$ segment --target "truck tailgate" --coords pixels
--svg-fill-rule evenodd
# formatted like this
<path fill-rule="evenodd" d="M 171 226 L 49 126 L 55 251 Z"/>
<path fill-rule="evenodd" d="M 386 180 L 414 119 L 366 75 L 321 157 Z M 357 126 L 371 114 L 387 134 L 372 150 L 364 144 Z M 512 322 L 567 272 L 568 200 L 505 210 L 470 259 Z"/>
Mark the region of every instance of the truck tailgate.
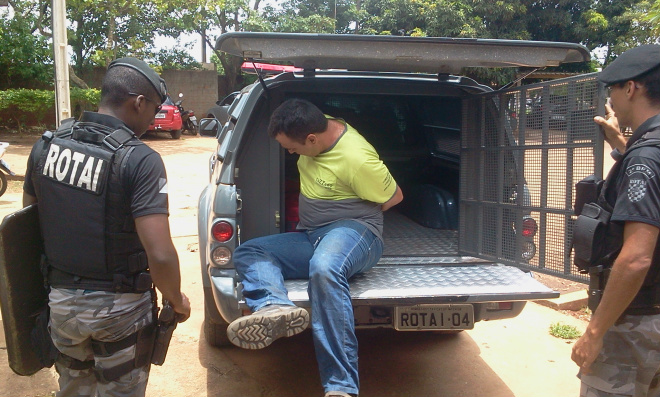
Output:
<path fill-rule="evenodd" d="M 392 257 L 383 258 L 375 267 L 365 273 L 354 276 L 350 281 L 350 289 L 354 306 L 373 305 L 409 305 L 431 303 L 472 303 L 483 302 L 533 300 L 559 297 L 559 293 L 550 289 L 533 278 L 531 274 L 512 266 L 484 261 L 478 258 L 457 256 L 428 258 Z M 307 291 L 307 280 L 286 280 L 285 284 L 289 292 L 289 298 L 299 306 L 310 306 Z"/>

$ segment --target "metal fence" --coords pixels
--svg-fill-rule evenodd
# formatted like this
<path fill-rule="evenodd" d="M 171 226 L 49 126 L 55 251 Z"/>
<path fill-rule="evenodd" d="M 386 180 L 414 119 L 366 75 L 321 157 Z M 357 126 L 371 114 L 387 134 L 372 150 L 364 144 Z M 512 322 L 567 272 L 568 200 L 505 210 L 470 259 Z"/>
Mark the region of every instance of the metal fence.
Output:
<path fill-rule="evenodd" d="M 479 256 L 579 281 L 587 280 L 572 264 L 571 239 L 574 220 L 573 209 L 575 183 L 592 173 L 603 177 L 603 140 L 598 127 L 593 121 L 594 116 L 603 112 L 604 92 L 596 80 L 596 73 L 497 92 L 484 94 L 464 100 L 461 147 L 461 207 L 459 244 L 461 252 Z M 530 217 L 536 222 L 537 230 L 533 236 L 524 236 L 522 225 L 529 224 Z M 533 250 L 535 254 L 529 260 L 524 257 Z"/>

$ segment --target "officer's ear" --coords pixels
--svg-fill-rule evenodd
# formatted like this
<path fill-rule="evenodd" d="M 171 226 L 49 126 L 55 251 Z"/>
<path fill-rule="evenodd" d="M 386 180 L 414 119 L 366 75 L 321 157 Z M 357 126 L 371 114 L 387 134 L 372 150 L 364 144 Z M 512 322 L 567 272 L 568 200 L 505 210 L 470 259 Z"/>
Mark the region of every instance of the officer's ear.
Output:
<path fill-rule="evenodd" d="M 137 113 L 141 113 L 139 112 L 144 111 L 144 107 L 146 106 L 146 100 L 143 95 L 139 95 L 131 97 L 133 99 L 132 106 L 136 112 Z"/>

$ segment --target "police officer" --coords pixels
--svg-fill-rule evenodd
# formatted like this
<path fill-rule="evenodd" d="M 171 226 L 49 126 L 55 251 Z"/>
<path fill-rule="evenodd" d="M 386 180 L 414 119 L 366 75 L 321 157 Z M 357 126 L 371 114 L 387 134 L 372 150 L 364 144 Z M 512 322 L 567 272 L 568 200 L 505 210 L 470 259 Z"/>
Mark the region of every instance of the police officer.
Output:
<path fill-rule="evenodd" d="M 610 104 L 605 117 L 596 117 L 595 121 L 602 126 L 607 139 L 619 154 L 618 172 L 610 177 L 612 189 L 606 189 L 606 200 L 613 207 L 611 223 L 622 226 L 621 248 L 610 269 L 602 274 L 609 274 L 601 300 L 584 334 L 573 347 L 572 358 L 580 367 L 581 391 L 579 396 L 660 396 L 660 247 L 657 243 L 660 229 L 660 45 L 645 45 L 627 51 L 620 56 L 599 75 L 599 80 L 607 86 L 610 93 Z M 618 127 L 630 127 L 634 132 L 627 143 L 621 135 Z"/>
<path fill-rule="evenodd" d="M 143 61 L 133 58 L 120 58 L 111 63 L 104 77 L 98 113 L 84 112 L 79 121 L 67 120 L 54 134 L 48 132 L 34 145 L 28 161 L 23 198 L 24 206 L 37 202 L 46 256 L 43 269 L 51 289 L 49 296 L 51 337 L 60 355 L 55 365 L 59 374 L 60 396 L 144 396 L 146 388 L 155 332 L 155 293 L 152 282 L 177 313 L 181 322 L 190 316 L 190 303 L 180 289 L 180 272 L 177 254 L 172 242 L 168 222 L 167 178 L 161 156 L 137 139 L 146 130 L 166 98 L 166 83 Z"/>

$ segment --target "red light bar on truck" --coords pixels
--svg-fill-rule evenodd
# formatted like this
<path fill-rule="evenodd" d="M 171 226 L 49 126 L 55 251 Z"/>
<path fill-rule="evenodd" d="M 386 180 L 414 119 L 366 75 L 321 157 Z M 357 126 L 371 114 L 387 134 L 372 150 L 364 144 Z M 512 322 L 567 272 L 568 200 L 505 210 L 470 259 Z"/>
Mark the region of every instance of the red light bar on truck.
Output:
<path fill-rule="evenodd" d="M 241 67 L 242 72 L 252 74 L 256 74 L 255 69 L 261 73 L 270 75 L 274 75 L 279 74 L 285 72 L 300 72 L 304 70 L 293 66 L 285 65 L 278 65 L 274 64 L 262 63 L 244 62 Z"/>

